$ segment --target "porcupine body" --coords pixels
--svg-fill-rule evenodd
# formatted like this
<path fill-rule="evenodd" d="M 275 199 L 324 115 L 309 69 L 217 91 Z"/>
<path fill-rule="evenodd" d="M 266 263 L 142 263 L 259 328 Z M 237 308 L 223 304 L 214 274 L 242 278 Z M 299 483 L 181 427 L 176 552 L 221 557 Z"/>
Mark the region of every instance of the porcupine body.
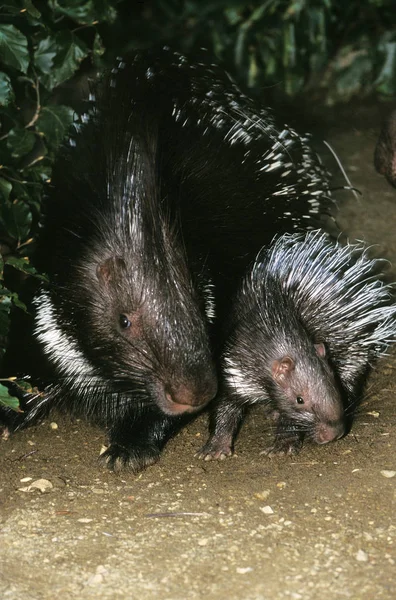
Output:
<path fill-rule="evenodd" d="M 46 405 L 67 404 L 72 411 L 104 422 L 109 428 L 111 445 L 106 455 L 111 465 L 126 464 L 136 469 L 153 461 L 169 436 L 178 428 L 179 417 L 168 415 L 173 397 L 182 413 L 204 405 L 214 393 L 213 370 L 209 360 L 202 304 L 213 317 L 209 278 L 203 272 L 206 268 L 215 287 L 219 315 L 226 314 L 230 295 L 236 291 L 245 270 L 263 244 L 269 242 L 275 233 L 314 227 L 331 204 L 327 174 L 311 148 L 308 138 L 275 123 L 273 114 L 242 94 L 224 71 L 204 57 L 199 63 L 167 49 L 140 52 L 120 60 L 106 80 L 88 115 L 83 115 L 81 128 L 59 160 L 54 173 L 46 223 L 42 237 L 39 267 L 49 274 L 52 286 L 37 297 L 36 335 L 58 376 L 50 392 L 24 413 L 26 423 Z M 135 352 L 132 365 L 126 364 L 120 348 L 126 345 Z M 111 328 L 105 314 L 112 315 Z"/>
<path fill-rule="evenodd" d="M 155 461 L 166 441 L 190 415 L 204 406 L 216 394 L 217 382 L 208 335 L 205 312 L 206 293 L 202 267 L 193 269 L 185 252 L 175 205 L 180 196 L 176 180 L 169 181 L 160 169 L 164 159 L 158 114 L 134 89 L 133 81 L 128 84 L 120 74 L 122 64 L 102 84 L 91 104 L 90 114 L 85 115 L 56 163 L 36 263 L 49 276 L 50 285 L 42 289 L 33 302 L 36 309 L 34 335 L 51 366 L 50 384 L 40 396 L 27 398 L 23 403 L 24 415 L 16 415 L 14 427 L 27 424 L 53 406 L 65 407 L 74 414 L 87 417 L 108 427 L 110 445 L 104 456 L 112 468 L 126 465 L 135 471 Z"/>
<path fill-rule="evenodd" d="M 266 451 L 270 454 L 279 452 L 292 453 L 299 449 L 305 436 L 320 444 L 337 439 L 347 433 L 349 421 L 359 400 L 369 369 L 396 338 L 396 306 L 392 301 L 391 286 L 384 284 L 379 276 L 381 261 L 369 258 L 362 244 L 339 245 L 330 241 L 319 230 L 304 234 L 285 234 L 261 251 L 245 279 L 233 306 L 223 358 L 223 386 L 213 413 L 210 438 L 199 455 L 208 460 L 230 455 L 236 433 L 248 407 L 257 402 L 264 402 L 277 418 L 277 429 L 274 445 Z"/>

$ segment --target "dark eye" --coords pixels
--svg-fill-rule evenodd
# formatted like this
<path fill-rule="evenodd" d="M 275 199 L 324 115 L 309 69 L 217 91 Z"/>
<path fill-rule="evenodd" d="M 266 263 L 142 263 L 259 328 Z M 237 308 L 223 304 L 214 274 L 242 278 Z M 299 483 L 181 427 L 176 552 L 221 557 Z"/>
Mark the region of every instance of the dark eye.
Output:
<path fill-rule="evenodd" d="M 131 323 L 127 317 L 127 316 L 124 315 L 122 313 L 119 318 L 119 324 L 121 328 L 121 329 L 125 329 L 129 327 L 130 327 Z"/>
<path fill-rule="evenodd" d="M 302 397 L 298 396 L 296 398 L 296 402 L 301 405 L 302 404 L 304 404 L 304 399 Z"/>

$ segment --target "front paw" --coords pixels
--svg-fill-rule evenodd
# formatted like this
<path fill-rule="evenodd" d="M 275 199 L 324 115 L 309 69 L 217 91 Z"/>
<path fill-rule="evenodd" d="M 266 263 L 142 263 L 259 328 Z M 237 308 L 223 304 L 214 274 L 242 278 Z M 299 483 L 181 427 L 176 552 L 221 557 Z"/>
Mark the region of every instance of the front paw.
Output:
<path fill-rule="evenodd" d="M 127 447 L 120 445 L 116 443 L 112 443 L 100 456 L 99 460 L 111 470 L 118 472 L 124 469 L 137 473 L 152 465 L 158 461 L 160 457 L 160 452 L 157 447 L 148 445 L 141 446 Z"/>
<path fill-rule="evenodd" d="M 227 457 L 233 455 L 232 444 L 232 438 L 228 436 L 219 438 L 213 435 L 207 442 L 196 454 L 196 457 L 205 461 L 218 460 L 223 460 Z"/>
<path fill-rule="evenodd" d="M 261 452 L 259 454 L 270 457 L 282 455 L 295 455 L 301 450 L 303 443 L 304 438 L 299 435 L 292 436 L 276 435 L 275 439 L 273 444 Z"/>

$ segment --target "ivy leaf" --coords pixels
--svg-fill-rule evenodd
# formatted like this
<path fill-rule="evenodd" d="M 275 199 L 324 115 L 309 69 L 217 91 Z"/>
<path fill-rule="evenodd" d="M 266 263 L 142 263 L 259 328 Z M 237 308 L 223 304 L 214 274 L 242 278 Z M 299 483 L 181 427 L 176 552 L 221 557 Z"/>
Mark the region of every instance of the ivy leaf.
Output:
<path fill-rule="evenodd" d="M 4 340 L 2 338 L 6 339 L 9 331 L 10 320 L 11 300 L 9 296 L 9 291 L 4 288 L 0 290 L 0 341 Z"/>
<path fill-rule="evenodd" d="M 10 193 L 12 189 L 12 184 L 7 180 L 3 178 L 0 178 L 0 199 L 1 197 L 4 203 L 9 197 Z"/>
<path fill-rule="evenodd" d="M 8 202 L 0 206 L 0 223 L 5 229 L 9 235 L 19 242 L 26 239 L 29 235 L 32 221 L 32 214 L 29 207 L 24 203 L 15 201 L 14 203 Z"/>
<path fill-rule="evenodd" d="M 35 142 L 35 134 L 21 127 L 16 127 L 8 133 L 7 141 L 7 145 L 11 152 L 11 156 L 15 158 L 19 158 L 26 155 L 33 149 Z"/>
<path fill-rule="evenodd" d="M 26 74 L 29 66 L 29 55 L 27 38 L 13 25 L 0 25 L 0 62 L 3 62 L 6 66 L 11 67 Z"/>
<path fill-rule="evenodd" d="M 235 7 L 231 6 L 233 7 L 226 7 L 224 10 L 224 14 L 227 20 L 230 25 L 235 25 L 241 21 L 242 17 L 243 7 L 239 6 L 240 7 Z"/>
<path fill-rule="evenodd" d="M 1 384 L 0 385 L 0 404 L 2 404 L 14 410 L 18 410 L 19 406 L 19 404 L 18 399 L 9 395 L 8 388 Z"/>
<path fill-rule="evenodd" d="M 53 67 L 54 59 L 57 53 L 57 45 L 53 37 L 47 37 L 40 41 L 34 54 L 34 64 L 41 73 L 45 74 L 49 74 Z"/>
<path fill-rule="evenodd" d="M 391 96 L 395 94 L 396 84 L 395 80 L 396 52 L 396 41 L 389 41 L 384 44 L 385 60 L 378 76 L 374 83 L 374 85 L 379 93 Z"/>
<path fill-rule="evenodd" d="M 40 164 L 40 167 L 30 167 L 27 172 L 29 175 L 31 181 L 37 184 L 43 184 L 49 182 L 51 178 L 52 168 L 47 165 Z M 39 188 L 38 185 L 35 187 Z"/>
<path fill-rule="evenodd" d="M 93 46 L 93 53 L 92 55 L 95 66 L 101 65 L 100 64 L 100 59 L 103 55 L 105 51 L 105 47 L 104 47 L 102 39 L 98 33 L 96 31 Z"/>
<path fill-rule="evenodd" d="M 14 97 L 14 93 L 12 88 L 11 81 L 7 74 L 0 72 L 0 106 L 7 106 L 13 101 Z"/>
<path fill-rule="evenodd" d="M 35 267 L 31 265 L 27 257 L 10 256 L 6 258 L 5 263 L 10 266 L 25 274 L 33 276 L 42 281 L 48 281 L 48 278 L 46 276 L 39 273 L 38 272 Z M 15 294 L 12 294 L 12 299 L 15 304 L 17 304 Z M 26 309 L 25 305 L 19 301 L 18 305 Z"/>
<path fill-rule="evenodd" d="M 114 22 L 117 15 L 117 13 L 113 6 L 110 5 L 110 2 L 105 2 L 102 0 L 85 0 L 85 2 L 81 0 L 50 0 L 49 4 L 55 15 L 65 15 L 79 24 L 88 25 L 93 25 L 98 21 L 103 21 Z"/>
<path fill-rule="evenodd" d="M 70 31 L 64 30 L 59 32 L 53 37 L 47 38 L 41 42 L 35 54 L 34 63 L 37 68 L 44 75 L 41 79 L 42 84 L 49 90 L 51 90 L 65 81 L 71 78 L 79 68 L 82 61 L 88 54 L 89 50 L 85 43 Z"/>
<path fill-rule="evenodd" d="M 51 145 L 53 149 L 57 148 L 63 140 L 68 129 L 73 121 L 74 115 L 74 111 L 70 108 L 66 106 L 56 105 L 48 105 L 50 106 L 43 107 L 36 124 L 39 131 L 44 134 L 47 141 Z"/>
<path fill-rule="evenodd" d="M 33 5 L 32 0 L 23 0 L 24 7 L 29 16 L 38 19 L 42 16 L 39 10 Z"/>

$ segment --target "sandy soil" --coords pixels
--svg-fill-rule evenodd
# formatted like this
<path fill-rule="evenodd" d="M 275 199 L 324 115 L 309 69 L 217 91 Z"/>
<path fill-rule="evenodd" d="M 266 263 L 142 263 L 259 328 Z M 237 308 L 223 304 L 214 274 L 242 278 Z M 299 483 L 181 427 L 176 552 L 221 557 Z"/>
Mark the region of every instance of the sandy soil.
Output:
<path fill-rule="evenodd" d="M 380 362 L 370 378 L 360 412 L 349 436 L 325 447 L 306 445 L 298 456 L 267 458 L 259 453 L 270 442 L 271 430 L 260 407 L 250 415 L 236 443 L 236 456 L 222 462 L 202 463 L 193 457 L 206 438 L 206 416 L 202 416 L 168 445 L 160 462 L 139 475 L 110 473 L 96 462 L 106 435 L 99 429 L 54 415 L 57 428 L 47 421 L 0 443 L 0 597 L 5 600 L 87 599 L 192 600 L 206 598 L 212 600 L 321 600 L 326 597 L 359 600 L 396 599 L 396 407 L 396 351 Z M 340 156 L 351 179 L 364 194 L 357 202 L 349 193 L 340 195 L 340 223 L 351 239 L 359 238 L 378 245 L 378 253 L 393 261 L 392 277 L 396 280 L 396 192 L 373 170 L 372 157 L 382 107 L 329 115 L 321 125 L 325 135 Z M 43 492 L 28 486 L 41 478 L 52 486 Z"/>

